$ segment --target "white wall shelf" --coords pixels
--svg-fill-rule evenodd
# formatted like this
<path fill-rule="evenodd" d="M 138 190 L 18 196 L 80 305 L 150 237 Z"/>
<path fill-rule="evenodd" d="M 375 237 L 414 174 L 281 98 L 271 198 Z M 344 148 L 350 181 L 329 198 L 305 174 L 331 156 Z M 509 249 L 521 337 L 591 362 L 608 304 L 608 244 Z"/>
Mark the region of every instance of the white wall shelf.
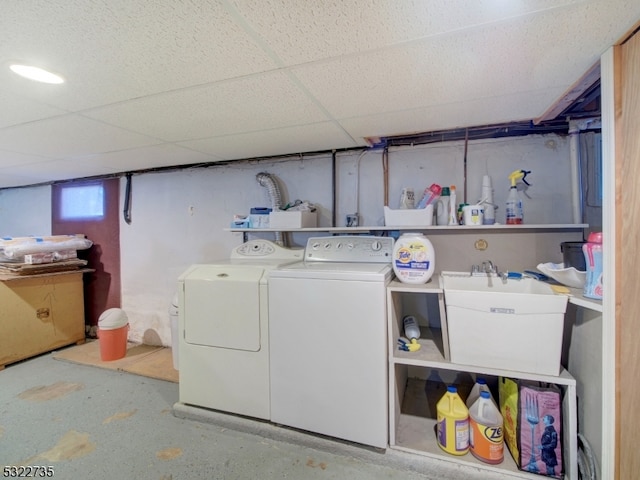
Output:
<path fill-rule="evenodd" d="M 602 300 L 597 300 L 584 297 L 582 293 L 582 289 L 570 288 L 570 292 L 569 301 L 571 303 L 587 309 L 603 313 Z"/>
<path fill-rule="evenodd" d="M 389 359 L 389 444 L 390 448 L 454 462 L 468 464 L 490 471 L 508 472 L 518 478 L 535 479 L 540 476 L 518 470 L 505 444 L 504 461 L 498 465 L 487 464 L 476 459 L 470 454 L 459 456 L 450 455 L 438 447 L 434 431 L 436 421 L 432 411 L 428 416 L 416 415 L 408 405 L 425 404 L 428 395 L 425 391 L 425 381 L 415 378 L 415 371 L 429 372 L 433 370 L 480 374 L 484 376 L 507 377 L 558 384 L 563 392 L 563 453 L 566 479 L 577 480 L 577 423 L 576 380 L 563 368 L 558 376 L 545 375 L 469 365 L 456 364 L 449 361 L 446 315 L 444 305 L 444 295 L 438 276 L 434 276 L 428 283 L 419 285 L 404 284 L 396 280 L 392 281 L 387 288 Z M 402 335 L 403 301 L 414 295 L 437 295 L 440 313 L 440 328 L 421 325 L 420 351 L 412 352 L 398 350 L 396 341 Z"/>
<path fill-rule="evenodd" d="M 225 228 L 224 231 L 250 233 L 267 232 L 279 232 L 283 231 L 292 232 L 311 232 L 348 233 L 363 233 L 375 231 L 420 231 L 441 232 L 445 233 L 450 232 L 466 232 L 489 231 L 503 232 L 516 231 L 521 233 L 525 232 L 548 231 L 576 231 L 588 228 L 588 224 L 543 224 L 535 225 L 531 224 L 513 225 L 495 224 L 493 225 L 463 226 L 439 226 L 435 225 L 423 226 L 369 226 L 347 227 L 324 227 L 302 228 L 279 229 L 267 228 Z"/>

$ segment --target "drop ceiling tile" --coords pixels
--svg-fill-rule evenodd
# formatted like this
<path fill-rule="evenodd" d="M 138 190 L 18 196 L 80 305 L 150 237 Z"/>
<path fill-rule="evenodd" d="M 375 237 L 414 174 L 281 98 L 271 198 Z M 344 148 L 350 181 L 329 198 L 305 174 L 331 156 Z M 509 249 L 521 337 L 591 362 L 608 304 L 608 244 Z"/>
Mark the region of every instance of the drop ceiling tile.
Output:
<path fill-rule="evenodd" d="M 239 80 L 164 94 L 85 112 L 87 116 L 134 131 L 173 142 L 304 124 L 316 123 L 327 119 L 325 113 L 292 81 L 287 73 L 276 72 L 244 78 Z"/>
<path fill-rule="evenodd" d="M 65 111 L 40 102 L 35 101 L 25 97 L 21 97 L 15 94 L 10 93 L 7 89 L 2 88 L 0 91 L 0 103 L 2 110 L 0 117 L 0 128 L 8 127 L 46 118 L 61 115 L 69 113 Z M 2 80 L 3 72 L 0 76 L 0 85 L 5 86 L 7 83 Z"/>
<path fill-rule="evenodd" d="M 320 0 L 312 2 L 293 2 L 286 0 L 227 0 L 247 24 L 286 65 L 294 65 L 334 57 L 372 50 L 465 29 L 479 25 L 503 21 L 509 18 L 530 15 L 542 10 L 555 8 L 581 2 L 577 0 L 559 0 L 504 2 L 480 2 L 441 0 L 408 1 L 388 0 L 363 0 L 356 2 L 346 2 L 339 0 Z"/>
<path fill-rule="evenodd" d="M 0 23 L 3 39 L 0 45 L 0 58 L 32 62 L 47 66 L 67 78 L 69 88 L 63 88 L 48 96 L 32 84 L 23 82 L 19 92 L 64 109 L 76 111 L 160 92 L 188 87 L 273 69 L 277 64 L 232 17 L 221 1 L 196 2 L 188 0 L 154 1 L 111 0 L 107 2 L 94 0 L 73 2 L 37 0 L 4 3 Z"/>
<path fill-rule="evenodd" d="M 358 140 L 370 136 L 389 136 L 427 132 L 475 126 L 479 125 L 504 123 L 514 121 L 531 120 L 530 111 L 544 111 L 546 105 L 551 103 L 563 93 L 562 88 L 549 91 L 530 92 L 501 97 L 479 99 L 463 102 L 429 106 L 401 111 L 388 112 L 377 114 L 343 119 L 339 122 L 351 136 Z"/>
<path fill-rule="evenodd" d="M 59 158 L 121 150 L 136 147 L 161 143 L 155 139 L 134 133 L 77 115 L 71 114 L 21 125 L 0 130 L 0 144 L 4 150 L 48 157 Z"/>
<path fill-rule="evenodd" d="M 180 143 L 183 146 L 229 160 L 261 157 L 276 155 L 293 154 L 354 147 L 358 144 L 340 128 L 331 122 L 324 122 L 319 124 L 289 127 L 264 131 L 252 132 L 244 134 L 224 136 Z"/>
<path fill-rule="evenodd" d="M 52 159 L 45 156 L 24 154 L 5 150 L 0 150 L 0 169 L 4 168 L 29 164 L 35 163 L 39 163 L 44 162 Z"/>
<path fill-rule="evenodd" d="M 100 154 L 82 158 L 65 160 L 71 167 L 77 162 L 83 162 L 85 169 L 94 171 L 96 175 L 102 173 L 118 173 L 182 165 L 214 162 L 222 160 L 214 155 L 199 152 L 173 144 L 163 144 L 115 152 Z"/>
<path fill-rule="evenodd" d="M 291 70 L 335 119 L 399 110 L 506 95 L 549 88 L 568 87 L 597 61 L 601 52 L 596 45 L 608 44 L 608 35 L 614 34 L 610 24 L 590 40 L 581 40 L 580 24 L 569 13 L 563 17 L 548 12 L 538 16 L 519 18 L 498 28 L 491 26 L 461 31 L 456 36 L 437 37 L 395 48 L 296 67 Z M 566 39 L 573 52 L 582 52 L 568 57 L 554 54 L 559 38 Z M 606 14 L 595 6 L 589 15 L 597 16 Z M 564 32 L 553 35 L 544 34 L 543 26 L 555 32 Z M 580 44 L 590 44 L 585 50 Z"/>
<path fill-rule="evenodd" d="M 71 162 L 67 160 L 52 160 L 43 162 L 26 164 L 9 168 L 0 168 L 0 178 L 6 178 L 8 183 L 2 183 L 3 187 L 16 184 L 11 179 L 24 179 L 23 185 L 31 185 L 41 183 L 45 183 L 105 174 L 110 173 L 105 171 L 86 170 L 79 166 L 79 162 Z"/>
<path fill-rule="evenodd" d="M 5 188 L 20 187 L 28 185 L 34 185 L 42 182 L 37 179 L 27 175 L 21 175 L 14 172 L 7 173 L 5 174 L 3 169 L 0 169 L 0 188 Z"/>

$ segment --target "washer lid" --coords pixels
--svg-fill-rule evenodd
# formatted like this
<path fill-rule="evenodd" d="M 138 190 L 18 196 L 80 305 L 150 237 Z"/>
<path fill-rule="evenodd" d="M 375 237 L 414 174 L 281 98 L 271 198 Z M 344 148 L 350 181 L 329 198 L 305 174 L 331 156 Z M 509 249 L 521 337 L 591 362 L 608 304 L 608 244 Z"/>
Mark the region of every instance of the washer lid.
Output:
<path fill-rule="evenodd" d="M 389 264 L 371 263 L 313 262 L 300 262 L 283 266 L 269 272 L 269 278 L 297 278 L 337 280 L 364 281 L 380 282 L 390 280 L 392 273 L 392 266 Z"/>
<path fill-rule="evenodd" d="M 191 344 L 248 351 L 259 351 L 261 347 L 260 336 L 260 286 L 265 270 L 259 266 L 218 265 L 200 265 L 189 272 L 184 279 L 184 313 L 180 312 L 184 319 L 184 337 L 186 342 Z"/>

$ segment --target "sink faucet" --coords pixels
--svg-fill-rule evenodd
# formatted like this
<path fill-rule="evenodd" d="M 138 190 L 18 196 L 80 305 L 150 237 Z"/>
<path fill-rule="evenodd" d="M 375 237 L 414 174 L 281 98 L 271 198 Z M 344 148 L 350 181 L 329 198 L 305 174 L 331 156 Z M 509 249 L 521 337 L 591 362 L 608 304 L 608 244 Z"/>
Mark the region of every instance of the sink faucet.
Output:
<path fill-rule="evenodd" d="M 472 275 L 485 275 L 499 274 L 498 269 L 491 260 L 483 261 L 482 264 L 476 265 L 472 265 L 471 270 Z"/>
<path fill-rule="evenodd" d="M 489 260 L 482 263 L 482 268 L 484 273 L 491 274 L 497 274 L 498 272 L 497 268 L 493 263 L 491 260 Z"/>

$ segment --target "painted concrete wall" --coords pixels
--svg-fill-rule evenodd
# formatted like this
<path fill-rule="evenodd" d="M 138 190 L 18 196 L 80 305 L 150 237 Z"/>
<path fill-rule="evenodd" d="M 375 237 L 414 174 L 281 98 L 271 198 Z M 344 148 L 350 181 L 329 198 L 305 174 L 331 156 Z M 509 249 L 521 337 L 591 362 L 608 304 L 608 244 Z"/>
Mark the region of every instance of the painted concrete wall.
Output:
<path fill-rule="evenodd" d="M 40 186 L 37 187 L 0 190 L 0 237 L 10 236 L 51 235 L 51 186 Z"/>
<path fill-rule="evenodd" d="M 328 154 L 299 158 L 237 162 L 230 165 L 135 175 L 132 180 L 132 223 L 121 222 L 122 306 L 128 313 L 131 325 L 130 340 L 137 342 L 171 345 L 168 308 L 176 288 L 176 278 L 192 264 L 228 258 L 231 249 L 242 242 L 242 234 L 226 231 L 234 214 L 247 214 L 251 207 L 270 206 L 267 190 L 256 182 L 256 174 L 265 171 L 276 176 L 282 188 L 284 201 L 307 200 L 319 207 L 319 226 L 332 226 L 332 158 Z M 504 223 L 504 204 L 508 188 L 507 175 L 520 167 L 532 171 L 529 198 L 525 197 L 525 223 L 536 224 L 572 223 L 569 190 L 569 146 L 566 138 L 551 135 L 489 140 L 470 141 L 467 154 L 467 201 L 472 202 L 479 200 L 483 174 L 491 175 L 494 185 L 494 200 L 499 206 L 495 220 Z M 451 233 L 434 231 L 429 234 L 436 250 L 436 270 L 467 269 L 473 264 L 489 258 L 504 269 L 518 270 L 545 261 L 561 261 L 560 241 L 582 239 L 578 233 L 541 232 L 532 234 L 473 233 L 457 231 Z M 464 182 L 464 142 L 395 148 L 389 152 L 389 207 L 398 208 L 402 186 L 413 187 L 417 194 L 432 183 L 458 186 L 460 203 Z M 336 164 L 337 226 L 344 226 L 346 213 L 359 212 L 361 225 L 383 225 L 384 190 L 381 151 L 370 151 L 360 158 L 361 152 L 339 152 Z M 0 235 L 50 234 L 50 187 L 0 190 Z M 293 245 L 303 246 L 310 234 L 290 234 Z M 482 252 L 475 250 L 474 243 L 479 238 L 487 240 L 490 248 Z M 121 179 L 121 211 L 123 206 L 125 182 Z M 251 236 L 273 239 L 273 235 L 268 233 Z"/>

